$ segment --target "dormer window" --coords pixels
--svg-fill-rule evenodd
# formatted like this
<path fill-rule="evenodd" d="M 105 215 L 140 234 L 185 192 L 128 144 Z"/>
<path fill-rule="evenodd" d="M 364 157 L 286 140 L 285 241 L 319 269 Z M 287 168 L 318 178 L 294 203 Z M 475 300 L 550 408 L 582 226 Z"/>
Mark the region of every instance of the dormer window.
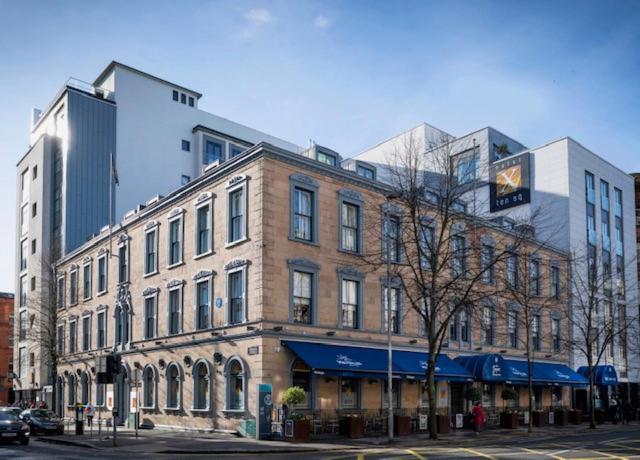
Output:
<path fill-rule="evenodd" d="M 195 103 L 194 97 L 190 96 L 189 96 L 188 100 L 188 104 L 190 107 L 194 107 Z"/>
<path fill-rule="evenodd" d="M 366 178 L 366 179 L 375 180 L 375 169 L 372 167 L 370 167 L 359 164 L 356 169 L 356 173 L 360 176 Z"/>
<path fill-rule="evenodd" d="M 331 166 L 336 166 L 336 156 L 332 155 L 325 152 L 319 151 L 317 153 L 317 160 L 320 162 L 327 164 Z"/>
<path fill-rule="evenodd" d="M 177 102 L 179 99 L 179 92 L 177 90 L 173 90 L 172 93 L 172 97 L 174 102 L 175 101 Z"/>
<path fill-rule="evenodd" d="M 187 98 L 186 94 L 182 93 L 181 94 L 181 98 L 180 102 L 183 104 L 186 104 L 186 100 Z"/>
<path fill-rule="evenodd" d="M 224 157 L 224 143 L 211 139 L 205 139 L 204 152 L 203 159 L 203 163 L 207 165 L 213 163 L 217 161 L 223 161 Z"/>

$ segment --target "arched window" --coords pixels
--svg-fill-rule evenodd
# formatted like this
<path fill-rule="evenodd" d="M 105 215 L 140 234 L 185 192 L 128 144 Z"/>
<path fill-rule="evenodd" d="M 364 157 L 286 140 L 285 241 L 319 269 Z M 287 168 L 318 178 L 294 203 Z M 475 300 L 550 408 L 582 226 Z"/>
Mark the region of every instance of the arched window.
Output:
<path fill-rule="evenodd" d="M 130 308 L 128 305 L 124 305 L 122 309 L 122 343 L 125 344 L 130 342 Z"/>
<path fill-rule="evenodd" d="M 293 362 L 291 376 L 292 374 L 292 386 L 296 386 L 302 388 L 305 392 L 305 401 L 296 406 L 300 408 L 310 408 L 311 396 L 312 396 L 311 375 L 311 369 L 302 361 L 299 359 Z"/>
<path fill-rule="evenodd" d="M 76 403 L 76 380 L 75 375 L 71 374 L 68 377 L 68 384 L 67 405 L 70 407 L 75 405 Z"/>
<path fill-rule="evenodd" d="M 89 375 L 85 372 L 84 371 L 81 375 L 81 403 L 85 405 L 88 404 L 90 397 L 90 380 Z"/>
<path fill-rule="evenodd" d="M 193 400 L 193 409 L 200 410 L 205 410 L 209 409 L 209 394 L 210 380 L 209 369 L 206 362 L 200 361 L 194 365 L 193 372 L 194 381 Z"/>
<path fill-rule="evenodd" d="M 56 414 L 61 418 L 64 414 L 64 379 L 59 375 L 56 382 L 56 402 L 55 406 Z"/>
<path fill-rule="evenodd" d="M 177 364 L 173 363 L 168 366 L 166 373 L 167 385 L 167 393 L 166 408 L 171 409 L 179 409 L 181 404 L 181 385 L 182 375 L 180 367 Z"/>
<path fill-rule="evenodd" d="M 120 305 L 117 305 L 114 311 L 115 327 L 115 344 L 122 344 L 123 342 L 122 313 L 122 309 Z"/>
<path fill-rule="evenodd" d="M 237 358 L 232 358 L 227 365 L 227 410 L 244 410 L 245 388 L 245 373 L 243 363 Z"/>
<path fill-rule="evenodd" d="M 143 399 L 142 403 L 144 408 L 156 408 L 156 372 L 154 367 L 149 365 L 150 366 L 146 366 L 143 372 Z"/>

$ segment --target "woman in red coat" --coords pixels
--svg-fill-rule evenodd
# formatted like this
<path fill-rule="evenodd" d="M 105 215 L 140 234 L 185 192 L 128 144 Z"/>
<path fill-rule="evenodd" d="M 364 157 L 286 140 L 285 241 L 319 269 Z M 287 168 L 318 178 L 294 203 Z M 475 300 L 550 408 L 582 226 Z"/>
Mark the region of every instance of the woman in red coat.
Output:
<path fill-rule="evenodd" d="M 474 430 L 477 437 L 481 431 L 485 422 L 485 416 L 484 411 L 478 400 L 474 405 L 472 412 L 472 418 L 474 426 Z"/>

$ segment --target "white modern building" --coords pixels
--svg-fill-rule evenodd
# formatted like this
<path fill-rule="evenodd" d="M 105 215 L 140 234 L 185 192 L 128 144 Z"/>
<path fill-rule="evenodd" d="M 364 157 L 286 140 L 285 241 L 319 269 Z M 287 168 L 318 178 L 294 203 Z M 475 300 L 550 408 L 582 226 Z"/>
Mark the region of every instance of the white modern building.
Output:
<path fill-rule="evenodd" d="M 14 386 L 18 398 L 29 399 L 41 398 L 50 381 L 46 357 L 40 343 L 43 338 L 41 310 L 52 302 L 49 288 L 52 283 L 50 268 L 59 257 L 77 248 L 111 222 L 119 222 L 128 211 L 144 208 L 147 202 L 176 189 L 202 174 L 205 168 L 212 168 L 257 143 L 263 141 L 293 152 L 302 152 L 301 148 L 291 143 L 199 109 L 200 93 L 114 61 L 109 64 L 91 84 L 73 78 L 66 82 L 44 110 L 33 110 L 29 147 L 17 164 L 17 216 L 16 283 L 17 301 L 15 307 L 16 328 L 27 329 L 21 341 L 16 333 Z"/>
<path fill-rule="evenodd" d="M 428 124 L 422 124 L 345 161 L 353 167 L 359 163 L 369 163 L 377 166 L 378 174 L 383 175 L 384 167 L 398 150 L 411 146 L 427 151 L 447 142 L 452 146 L 446 148 L 452 159 L 452 167 L 459 180 L 469 182 L 467 206 L 469 212 L 510 225 L 517 221 L 529 220 L 535 226 L 536 238 L 571 252 L 577 258 L 597 264 L 598 275 L 612 279 L 612 284 L 600 283 L 604 301 L 598 314 L 638 319 L 638 284 L 636 259 L 634 178 L 568 136 L 531 149 L 490 127 L 457 138 Z M 604 403 L 613 390 L 622 397 L 629 395 L 637 402 L 640 377 L 640 359 L 631 339 L 638 333 L 635 320 L 627 333 L 627 341 L 618 336 L 604 354 L 600 366 L 614 366 L 619 385 L 604 385 L 599 395 Z M 571 364 L 575 370 L 586 364 L 586 358 L 578 353 L 572 353 Z M 586 274 L 573 274 L 584 278 Z"/>

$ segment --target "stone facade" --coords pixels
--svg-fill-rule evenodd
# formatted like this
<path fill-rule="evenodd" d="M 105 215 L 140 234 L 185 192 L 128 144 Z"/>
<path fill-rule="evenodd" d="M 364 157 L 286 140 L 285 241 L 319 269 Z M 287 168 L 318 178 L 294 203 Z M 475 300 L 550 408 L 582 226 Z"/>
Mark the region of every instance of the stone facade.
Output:
<path fill-rule="evenodd" d="M 381 278 L 385 271 L 358 269 L 359 257 L 340 249 L 340 197 L 362 201 L 365 249 L 376 244 L 375 233 L 379 229 L 385 189 L 380 184 L 344 170 L 261 144 L 142 210 L 129 216 L 110 233 L 106 230 L 60 261 L 57 273 L 67 292 L 59 316 L 60 332 L 64 331 L 64 346 L 56 384 L 57 410 L 71 416 L 71 403 L 90 401 L 109 410 L 114 403 L 110 384 L 101 400 L 96 383 L 96 357 L 116 350 L 122 357 L 124 372 L 114 391 L 123 421 L 135 397 L 141 404 L 140 422 L 148 425 L 203 429 L 236 430 L 241 420 L 256 418 L 256 384 L 272 383 L 274 402 L 280 402 L 284 390 L 292 384 L 292 369 L 297 357 L 281 343 L 284 339 L 383 348 L 386 340 L 383 323 Z M 291 208 L 292 184 L 301 182 L 315 190 L 315 216 L 319 224 L 311 242 L 300 242 L 291 236 Z M 303 266 L 315 275 L 312 324 L 292 322 L 292 267 Z M 362 277 L 360 329 L 341 327 L 339 274 L 346 273 Z M 329 412 L 341 408 L 340 379 L 309 374 L 312 389 L 309 409 Z M 471 323 L 469 340 L 449 343 L 447 354 L 504 352 L 522 358 L 522 350 L 509 350 L 503 337 L 498 335 L 495 345 L 481 347 L 480 329 Z M 401 332 L 393 336 L 394 348 L 408 350 L 424 350 L 415 311 L 404 309 Z M 384 382 L 367 378 L 360 381 L 360 409 L 381 410 Z M 199 243 L 198 208 L 204 205 L 212 208 L 212 237 L 203 255 L 196 255 Z M 404 381 L 400 392 L 402 408 L 415 409 L 421 407 L 420 384 Z M 230 193 L 242 187 L 245 219 L 236 228 L 230 218 L 232 207 L 237 205 Z M 544 293 L 548 292 L 550 260 L 561 261 L 564 255 L 552 249 L 542 249 Z M 551 312 L 563 312 L 567 299 L 565 291 L 558 301 L 549 304 L 549 313 L 542 318 L 542 330 L 550 331 Z M 444 412 L 450 410 L 452 390 L 447 382 L 439 382 L 438 403 Z M 198 282 L 209 282 L 207 315 L 198 306 Z M 541 355 L 564 363 L 567 359 L 553 354 L 549 334 L 544 334 Z M 241 297 L 234 296 L 232 273 L 243 272 L 244 291 Z M 181 247 L 170 262 L 171 235 L 177 227 Z M 104 292 L 99 293 L 101 257 L 108 267 Z M 149 270 L 146 247 L 155 245 L 156 270 Z M 504 303 L 498 301 L 497 330 L 505 329 Z M 105 342 L 99 345 L 98 316 L 105 320 Z M 71 306 L 71 283 L 78 286 L 77 304 Z M 144 383 L 135 390 L 135 370 L 140 369 Z M 193 389 L 206 387 L 206 401 L 200 401 Z M 551 406 L 551 391 L 545 389 L 542 405 Z M 154 305 L 154 317 L 149 323 L 145 317 L 149 305 Z M 147 374 L 153 384 L 153 397 L 147 398 Z M 91 286 L 85 299 L 85 273 L 89 274 Z M 560 401 L 569 406 L 569 393 L 565 388 Z M 71 324 L 74 320 L 77 339 L 72 347 Z M 156 232 L 155 242 L 149 243 L 147 233 Z M 498 386 L 490 403 L 498 404 Z M 177 388 L 177 402 L 167 392 Z M 235 230 L 240 232 L 236 242 L 229 237 Z M 504 232 L 488 227 L 480 233 Z M 172 316 L 170 304 L 180 306 Z M 91 329 L 85 339 L 84 325 Z M 126 268 L 120 265 L 126 256 Z"/>

